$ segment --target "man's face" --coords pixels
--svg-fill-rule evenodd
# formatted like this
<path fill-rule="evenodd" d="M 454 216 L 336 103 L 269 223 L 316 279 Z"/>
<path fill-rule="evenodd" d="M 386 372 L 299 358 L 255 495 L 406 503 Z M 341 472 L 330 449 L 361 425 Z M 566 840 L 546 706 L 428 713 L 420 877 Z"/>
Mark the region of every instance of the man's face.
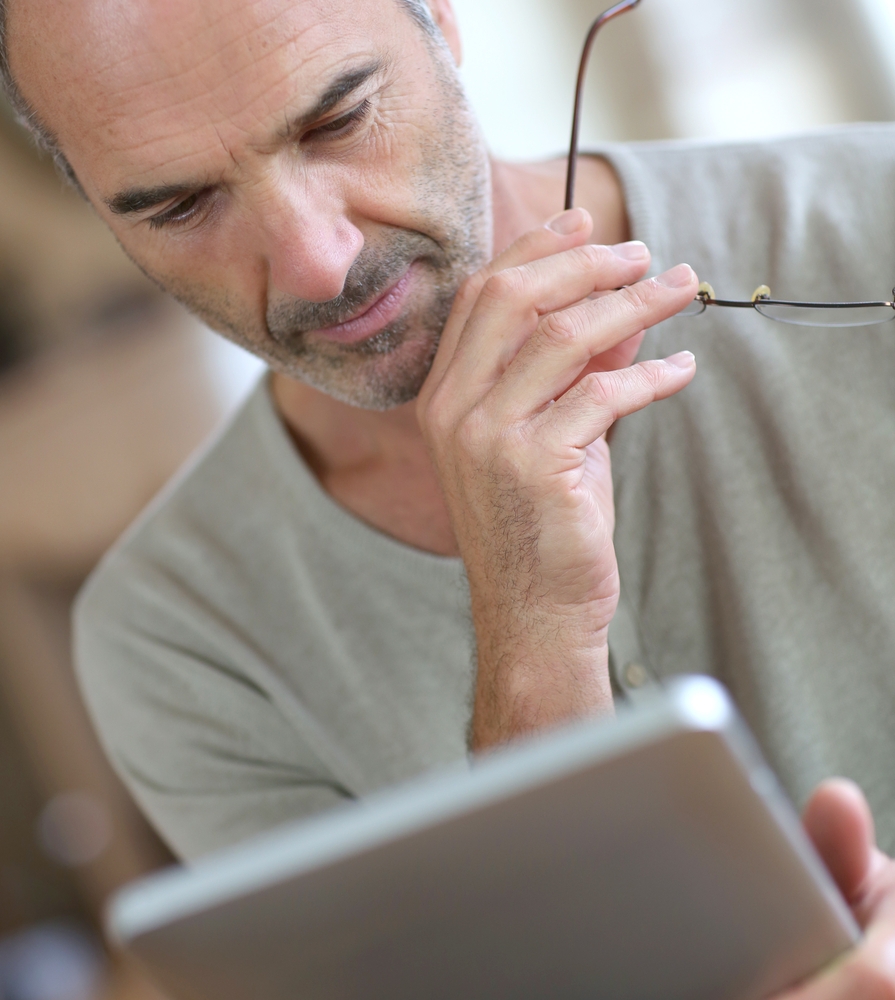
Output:
<path fill-rule="evenodd" d="M 149 275 L 214 327 L 285 372 L 354 405 L 382 409 L 413 399 L 425 378 L 458 284 L 490 255 L 491 229 L 487 157 L 445 47 L 431 40 L 394 0 L 13 0 L 10 21 L 12 67 L 24 93 L 57 138 L 85 190 L 129 254 Z"/>

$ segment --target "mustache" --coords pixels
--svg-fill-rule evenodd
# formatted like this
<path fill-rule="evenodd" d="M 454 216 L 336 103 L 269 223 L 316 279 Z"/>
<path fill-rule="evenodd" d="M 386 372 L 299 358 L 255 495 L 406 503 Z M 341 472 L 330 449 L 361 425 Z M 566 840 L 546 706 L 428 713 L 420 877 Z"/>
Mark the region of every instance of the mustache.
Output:
<path fill-rule="evenodd" d="M 347 274 L 343 289 L 339 296 L 322 303 L 293 299 L 269 307 L 266 318 L 269 334 L 276 342 L 289 343 L 312 331 L 337 325 L 351 319 L 366 306 L 371 305 L 401 279 L 413 262 L 425 258 L 437 266 L 445 264 L 445 254 L 434 240 L 420 233 L 399 230 L 385 245 L 364 247 Z"/>

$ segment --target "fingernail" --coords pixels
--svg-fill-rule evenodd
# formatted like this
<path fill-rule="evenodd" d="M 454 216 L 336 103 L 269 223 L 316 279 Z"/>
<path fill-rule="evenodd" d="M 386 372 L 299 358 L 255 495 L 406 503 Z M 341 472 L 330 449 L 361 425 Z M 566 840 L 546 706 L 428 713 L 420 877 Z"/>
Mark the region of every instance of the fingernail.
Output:
<path fill-rule="evenodd" d="M 687 369 L 693 366 L 695 362 L 695 357 L 693 353 L 689 351 L 684 351 L 676 354 L 666 359 L 668 364 L 681 369 Z"/>
<path fill-rule="evenodd" d="M 646 259 L 649 255 L 648 249 L 644 243 L 640 241 L 631 241 L 612 246 L 611 249 L 613 253 L 621 258 L 628 260 L 641 260 Z"/>
<path fill-rule="evenodd" d="M 574 208 L 563 212 L 556 216 L 547 223 L 547 228 L 561 235 L 570 235 L 582 229 L 586 223 L 586 216 L 583 210 L 578 208 Z"/>
<path fill-rule="evenodd" d="M 693 270 L 688 264 L 681 264 L 656 277 L 655 281 L 662 286 L 669 288 L 681 288 L 691 284 L 695 277 Z"/>

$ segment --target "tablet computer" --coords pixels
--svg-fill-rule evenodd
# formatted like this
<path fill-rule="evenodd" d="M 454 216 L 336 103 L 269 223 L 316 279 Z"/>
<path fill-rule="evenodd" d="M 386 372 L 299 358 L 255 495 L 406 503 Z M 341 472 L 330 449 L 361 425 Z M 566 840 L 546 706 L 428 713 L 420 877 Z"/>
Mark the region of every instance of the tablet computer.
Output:
<path fill-rule="evenodd" d="M 173 1000 L 660 1000 L 759 1000 L 815 972 L 855 942 L 859 930 L 723 688 L 707 678 L 682 679 L 612 721 L 579 723 L 490 754 L 457 771 L 431 776 L 318 817 L 290 825 L 185 868 L 164 872 L 123 890 L 109 906 L 110 936 L 139 958 Z"/>

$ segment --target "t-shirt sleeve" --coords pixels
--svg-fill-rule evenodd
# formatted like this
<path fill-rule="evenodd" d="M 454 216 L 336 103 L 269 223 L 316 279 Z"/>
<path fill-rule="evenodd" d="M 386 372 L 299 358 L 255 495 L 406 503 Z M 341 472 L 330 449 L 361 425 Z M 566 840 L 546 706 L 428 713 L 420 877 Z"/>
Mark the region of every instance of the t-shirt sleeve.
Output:
<path fill-rule="evenodd" d="M 186 594 L 176 596 L 145 584 L 139 574 L 106 571 L 86 588 L 77 602 L 74 623 L 75 660 L 84 699 L 112 764 L 156 829 L 178 857 L 188 861 L 286 822 L 331 808 L 353 796 L 333 775 L 293 717 L 288 719 L 277 699 L 238 663 L 239 637 L 228 634 L 214 612 Z M 250 664 L 254 651 L 244 649 L 245 661 Z"/>

